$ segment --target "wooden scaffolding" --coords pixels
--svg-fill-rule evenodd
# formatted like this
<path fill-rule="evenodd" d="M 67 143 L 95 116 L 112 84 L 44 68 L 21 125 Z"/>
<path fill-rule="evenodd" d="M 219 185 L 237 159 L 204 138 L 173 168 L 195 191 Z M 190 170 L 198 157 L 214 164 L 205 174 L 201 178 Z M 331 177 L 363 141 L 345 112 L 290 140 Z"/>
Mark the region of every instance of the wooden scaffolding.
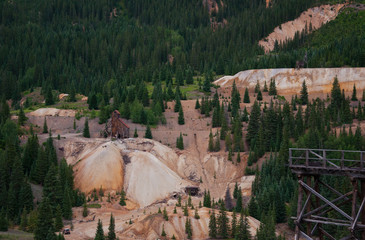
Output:
<path fill-rule="evenodd" d="M 293 218 L 296 226 L 295 233 L 295 240 L 306 239 L 336 239 L 324 229 L 323 225 L 341 226 L 348 229 L 348 235 L 341 240 L 350 239 L 365 239 L 365 210 L 364 206 L 365 202 L 365 166 L 364 151 L 358 151 L 335 150 L 317 149 L 305 149 L 291 148 L 289 151 L 289 166 L 292 172 L 296 174 L 298 179 L 298 195 L 297 216 Z M 322 181 L 321 177 L 326 175 L 348 177 L 353 186 L 347 186 L 352 190 L 346 193 L 342 193 L 339 189 Z M 322 190 L 326 189 L 334 194 L 337 197 L 330 199 L 324 195 Z M 330 212 L 336 212 L 332 215 Z"/>

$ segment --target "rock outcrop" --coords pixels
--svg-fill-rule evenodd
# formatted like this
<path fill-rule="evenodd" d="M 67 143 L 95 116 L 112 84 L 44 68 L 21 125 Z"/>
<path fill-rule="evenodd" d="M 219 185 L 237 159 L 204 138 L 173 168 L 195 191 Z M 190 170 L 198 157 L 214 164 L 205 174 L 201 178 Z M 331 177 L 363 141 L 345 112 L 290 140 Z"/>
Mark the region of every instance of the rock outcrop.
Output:
<path fill-rule="evenodd" d="M 242 88 L 254 88 L 258 80 L 263 87 L 265 80 L 268 87 L 271 79 L 275 79 L 276 87 L 280 94 L 284 93 L 287 94 L 299 93 L 301 89 L 304 79 L 310 93 L 329 93 L 331 89 L 334 78 L 337 77 L 342 88 L 346 91 L 352 91 L 354 83 L 358 89 L 365 89 L 365 68 L 306 68 L 300 69 L 284 68 L 282 69 L 263 69 L 242 71 L 232 76 L 225 76 L 215 81 L 214 83 L 222 87 L 231 87 L 235 80 L 237 87 Z"/>

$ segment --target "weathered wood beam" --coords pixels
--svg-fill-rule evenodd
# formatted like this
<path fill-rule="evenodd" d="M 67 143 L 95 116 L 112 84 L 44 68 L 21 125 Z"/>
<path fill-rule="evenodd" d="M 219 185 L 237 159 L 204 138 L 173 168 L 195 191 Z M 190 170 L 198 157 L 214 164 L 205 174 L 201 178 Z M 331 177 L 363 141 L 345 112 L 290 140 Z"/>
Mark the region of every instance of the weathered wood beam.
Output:
<path fill-rule="evenodd" d="M 308 190 L 313 194 L 329 205 L 331 207 L 334 209 L 343 216 L 348 219 L 352 221 L 353 219 L 346 213 L 324 197 L 313 189 L 306 184 L 301 180 L 299 180 L 300 185 L 301 185 Z"/>

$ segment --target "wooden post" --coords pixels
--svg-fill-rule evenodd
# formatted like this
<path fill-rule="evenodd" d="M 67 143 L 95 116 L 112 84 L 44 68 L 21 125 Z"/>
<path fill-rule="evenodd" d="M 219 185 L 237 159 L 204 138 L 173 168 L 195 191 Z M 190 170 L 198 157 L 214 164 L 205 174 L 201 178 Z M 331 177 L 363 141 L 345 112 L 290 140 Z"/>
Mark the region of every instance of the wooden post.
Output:
<path fill-rule="evenodd" d="M 323 150 L 323 167 L 326 168 L 327 163 L 326 156 L 326 152 L 327 151 Z"/>
<path fill-rule="evenodd" d="M 316 192 L 320 192 L 319 187 L 319 180 L 320 176 L 318 175 L 316 176 L 315 177 L 315 185 L 314 187 Z M 319 240 L 323 240 L 323 234 L 321 230 L 322 226 L 321 224 L 318 224 L 318 232 Z M 315 203 L 317 208 L 320 207 L 320 200 L 317 196 L 316 199 L 316 203 Z M 325 150 L 324 152 L 324 161 L 325 159 Z"/>
<path fill-rule="evenodd" d="M 297 213 L 297 217 L 295 231 L 295 240 L 299 240 L 300 238 L 300 230 L 299 228 L 300 222 L 297 222 L 302 209 L 301 210 L 302 206 L 303 190 L 303 186 L 302 188 L 301 184 L 298 184 L 298 196 Z M 304 178 L 300 175 L 298 175 L 298 181 L 302 180 Z M 364 184 L 365 186 L 365 183 Z"/>
<path fill-rule="evenodd" d="M 311 211 L 311 207 L 312 203 L 311 198 L 310 198 L 306 208 L 307 212 L 310 212 Z M 307 235 L 310 235 L 311 233 L 311 223 L 309 222 L 307 222 Z M 307 179 L 307 184 L 310 188 L 311 186 L 311 175 L 309 175 L 305 178 L 307 178 L 306 181 Z M 306 191 L 307 196 L 309 195 L 309 191 Z"/>
<path fill-rule="evenodd" d="M 365 196 L 365 179 L 361 179 L 361 195 L 363 199 Z M 361 223 L 364 224 L 365 224 L 365 208 L 363 208 L 361 212 Z M 361 239 L 365 239 L 365 229 L 363 229 L 362 232 Z"/>
<path fill-rule="evenodd" d="M 356 207 L 357 191 L 358 193 L 357 187 L 357 183 L 356 179 L 351 179 L 353 189 L 352 204 L 352 214 L 351 216 L 353 219 L 354 220 L 356 216 Z"/>
<path fill-rule="evenodd" d="M 305 156 L 306 160 L 306 165 L 308 168 L 309 164 L 309 151 L 307 148 L 306 153 L 306 158 Z"/>

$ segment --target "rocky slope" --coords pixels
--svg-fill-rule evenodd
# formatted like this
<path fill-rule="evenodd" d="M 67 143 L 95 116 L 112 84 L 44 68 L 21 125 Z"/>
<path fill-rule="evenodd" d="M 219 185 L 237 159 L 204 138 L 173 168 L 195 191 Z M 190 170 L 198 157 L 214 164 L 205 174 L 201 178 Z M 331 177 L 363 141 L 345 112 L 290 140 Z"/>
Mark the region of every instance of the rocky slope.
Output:
<path fill-rule="evenodd" d="M 247 87 L 253 89 L 258 81 L 263 88 L 265 80 L 268 87 L 271 79 L 275 79 L 277 89 L 280 94 L 292 94 L 299 93 L 301 89 L 303 81 L 305 80 L 309 91 L 311 94 L 316 93 L 329 93 L 331 89 L 333 80 L 337 76 L 341 86 L 346 91 L 352 91 L 354 83 L 358 89 L 365 89 L 365 68 L 319 68 L 291 69 L 283 68 L 285 69 L 263 69 L 242 71 L 232 76 L 225 76 L 215 81 L 214 83 L 224 88 L 231 87 L 234 81 L 239 88 L 243 89 Z"/>
<path fill-rule="evenodd" d="M 280 43 L 288 39 L 293 39 L 296 32 L 301 32 L 307 27 L 308 31 L 311 24 L 313 30 L 320 28 L 324 24 L 336 18 L 340 10 L 345 4 L 338 4 L 336 5 L 324 5 L 317 7 L 311 8 L 304 12 L 295 20 L 284 23 L 279 26 L 275 28 L 273 32 L 263 39 L 259 41 L 259 45 L 263 47 L 266 53 L 273 51 L 276 40 L 280 45 Z"/>

